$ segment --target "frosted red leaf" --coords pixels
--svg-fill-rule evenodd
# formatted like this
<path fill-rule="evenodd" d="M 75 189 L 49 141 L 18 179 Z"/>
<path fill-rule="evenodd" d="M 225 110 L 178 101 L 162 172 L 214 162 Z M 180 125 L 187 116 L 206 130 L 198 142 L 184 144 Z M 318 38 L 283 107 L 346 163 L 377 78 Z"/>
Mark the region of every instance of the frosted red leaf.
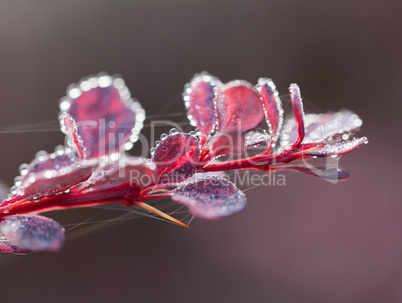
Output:
<path fill-rule="evenodd" d="M 197 182 L 187 184 L 174 190 L 172 194 L 172 199 L 179 203 L 187 206 L 193 215 L 200 218 L 214 220 L 234 215 L 242 210 L 246 204 L 246 196 L 230 182 L 222 179 L 212 178 L 195 181 Z"/>
<path fill-rule="evenodd" d="M 354 150 L 360 146 L 368 143 L 368 139 L 365 137 L 361 137 L 363 138 L 353 138 L 352 140 L 348 140 L 340 142 L 330 145 L 331 144 L 326 144 L 325 146 L 317 148 L 312 151 L 307 153 L 307 155 L 319 157 L 325 157 L 333 155 L 340 155 L 348 153 Z"/>
<path fill-rule="evenodd" d="M 307 148 L 310 146 L 315 146 L 318 144 L 327 144 L 334 140 L 346 140 L 360 128 L 362 124 L 362 120 L 354 113 L 348 110 L 343 110 L 339 112 L 320 114 L 308 114 L 305 118 L 305 125 L 306 133 L 302 144 Z M 291 142 L 295 141 L 297 137 L 297 124 L 294 118 L 289 118 L 285 124 L 281 139 L 281 146 L 284 147 L 288 146 Z"/>
<path fill-rule="evenodd" d="M 197 127 L 200 132 L 204 144 L 208 136 L 212 131 L 216 124 L 216 119 L 214 103 L 215 93 L 214 94 L 215 87 L 219 87 L 222 85 L 219 79 L 205 72 L 195 75 L 191 81 L 185 85 L 183 97 L 189 116 L 190 121 L 193 126 Z"/>
<path fill-rule="evenodd" d="M 159 183 L 178 183 L 183 181 L 194 174 L 196 165 L 198 163 L 200 155 L 200 151 L 198 139 L 192 135 L 184 133 L 177 133 L 169 135 L 162 135 L 160 143 L 156 147 L 153 154 L 152 160 L 155 164 L 159 175 Z"/>
<path fill-rule="evenodd" d="M 280 130 L 282 126 L 283 122 L 283 110 L 281 101 L 275 85 L 271 79 L 267 78 L 260 78 L 258 81 L 257 90 L 259 91 L 261 98 L 263 102 L 266 119 L 269 128 L 269 132 L 272 137 L 272 143 L 275 143 L 279 136 Z"/>
<path fill-rule="evenodd" d="M 95 163 L 86 162 L 78 162 L 78 158 L 76 154 L 67 149 L 59 148 L 55 153 L 49 154 L 45 152 L 39 152 L 34 160 L 29 164 L 22 165 L 20 169 L 21 176 L 16 178 L 15 184 L 11 191 L 12 195 L 10 201 L 15 197 L 20 197 L 26 199 L 38 199 L 51 196 L 63 192 L 80 183 L 88 179 L 92 173 L 95 167 Z"/>
<path fill-rule="evenodd" d="M 218 131 L 221 132 L 230 129 L 239 128 L 243 133 L 255 128 L 260 124 L 264 117 L 264 112 L 260 97 L 259 95 L 249 82 L 239 80 L 235 80 L 226 84 L 217 90 L 217 97 L 215 100 L 215 105 L 218 121 Z"/>
<path fill-rule="evenodd" d="M 158 181 L 158 174 L 154 163 L 149 163 L 144 159 L 131 157 L 127 156 L 117 160 L 109 160 L 107 164 L 103 165 L 96 169 L 86 183 L 87 187 L 95 187 L 99 188 L 112 187 L 128 182 L 137 184 L 141 188 L 153 185 Z"/>
<path fill-rule="evenodd" d="M 79 136 L 83 139 L 83 144 L 87 151 L 87 157 L 90 158 L 98 157 L 114 153 L 131 148 L 133 142 L 137 141 L 139 133 L 143 125 L 145 114 L 139 103 L 130 98 L 130 94 L 122 79 L 105 75 L 98 76 L 82 80 L 78 85 L 71 85 L 67 92 L 67 96 L 61 99 L 60 108 L 63 112 L 67 112 L 76 121 Z"/>
<path fill-rule="evenodd" d="M 51 219 L 45 217 L 34 215 L 13 215 L 0 219 L 0 252 L 10 252 L 20 254 L 24 254 L 30 252 L 53 252 L 60 249 L 64 241 L 64 230 L 60 224 Z"/>

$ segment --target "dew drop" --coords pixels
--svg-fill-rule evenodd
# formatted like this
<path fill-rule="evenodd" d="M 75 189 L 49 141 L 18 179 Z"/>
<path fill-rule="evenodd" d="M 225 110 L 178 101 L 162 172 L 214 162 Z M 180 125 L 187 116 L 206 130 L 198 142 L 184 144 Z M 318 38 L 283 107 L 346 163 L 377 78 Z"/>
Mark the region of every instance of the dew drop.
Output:
<path fill-rule="evenodd" d="M 49 179 L 53 177 L 53 172 L 49 170 L 44 173 L 45 178 Z"/>
<path fill-rule="evenodd" d="M 169 135 L 174 135 L 180 132 L 175 128 L 173 128 L 169 131 Z"/>
<path fill-rule="evenodd" d="M 26 175 L 28 172 L 28 167 L 29 165 L 25 163 L 23 164 L 21 164 L 19 168 L 19 171 L 22 176 Z"/>
<path fill-rule="evenodd" d="M 70 108 L 71 104 L 70 101 L 66 100 L 62 100 L 64 101 L 61 101 L 59 106 L 61 111 L 66 111 Z"/>
<path fill-rule="evenodd" d="M 81 90 L 77 87 L 73 88 L 71 88 L 68 93 L 68 96 L 73 99 L 77 98 L 82 94 Z"/>
<path fill-rule="evenodd" d="M 12 186 L 10 189 L 11 194 L 15 195 L 16 193 L 16 186 Z"/>
<path fill-rule="evenodd" d="M 357 127 L 363 126 L 362 125 L 363 123 L 361 119 L 357 119 L 354 121 L 354 125 Z"/>
<path fill-rule="evenodd" d="M 85 92 L 90 90 L 91 89 L 91 85 L 88 81 L 84 81 L 80 83 L 80 89 Z"/>
<path fill-rule="evenodd" d="M 132 142 L 128 142 L 124 144 L 124 148 L 125 150 L 129 150 L 133 148 L 134 144 Z"/>
<path fill-rule="evenodd" d="M 107 87 L 111 85 L 113 80 L 110 76 L 104 75 L 106 76 L 102 76 L 98 78 L 98 84 L 99 86 L 105 88 L 103 87 Z"/>
<path fill-rule="evenodd" d="M 21 196 L 24 195 L 24 190 L 21 186 L 20 188 L 18 188 L 16 192 L 17 194 L 17 195 Z"/>
<path fill-rule="evenodd" d="M 119 92 L 122 98 L 128 98 L 130 97 L 130 93 L 127 87 L 123 87 L 119 89 Z"/>
<path fill-rule="evenodd" d="M 15 177 L 14 179 L 14 183 L 16 187 L 21 186 L 22 182 L 21 181 L 21 177 L 17 176 L 19 177 Z"/>
<path fill-rule="evenodd" d="M 161 134 L 160 138 L 161 140 L 165 140 L 168 136 L 166 133 L 162 133 L 164 134 Z"/>
<path fill-rule="evenodd" d="M 35 156 L 35 159 L 36 157 L 39 161 L 41 157 L 42 160 L 47 154 L 47 152 L 43 150 L 39 151 L 38 151 Z"/>
<path fill-rule="evenodd" d="M 120 78 L 116 78 L 115 80 L 114 78 L 114 86 L 119 89 L 120 88 L 121 88 L 125 85 L 124 80 Z"/>

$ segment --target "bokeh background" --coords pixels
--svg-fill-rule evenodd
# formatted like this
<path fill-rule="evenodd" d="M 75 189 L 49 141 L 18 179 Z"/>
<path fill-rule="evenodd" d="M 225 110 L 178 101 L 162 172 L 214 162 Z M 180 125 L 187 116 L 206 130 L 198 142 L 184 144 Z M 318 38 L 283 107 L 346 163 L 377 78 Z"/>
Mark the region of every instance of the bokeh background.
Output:
<path fill-rule="evenodd" d="M 184 107 L 180 98 L 182 87 L 194 73 L 206 70 L 226 81 L 239 78 L 255 83 L 260 76 L 268 76 L 274 80 L 281 94 L 286 95 L 289 83 L 298 82 L 308 111 L 315 112 L 348 108 L 357 112 L 365 122 L 359 134 L 369 136 L 370 144 L 342 158 L 342 164 L 353 172 L 350 180 L 335 185 L 320 179 L 298 174 L 288 174 L 286 187 L 258 187 L 247 191 L 249 205 L 241 215 L 219 222 L 193 221 L 190 230 L 148 218 L 123 221 L 68 240 L 62 251 L 56 254 L 19 256 L 0 255 L 0 299 L 4 302 L 196 302 L 402 302 L 402 221 L 400 141 L 402 102 L 402 22 L 400 1 L 379 0 L 327 1 L 235 1 L 131 0 L 9 1 L 1 0 L 0 5 L 0 179 L 11 184 L 20 163 L 30 161 L 38 150 L 52 151 L 55 146 L 63 143 L 63 136 L 57 131 L 21 131 L 17 130 L 57 127 L 58 100 L 64 95 L 66 86 L 84 76 L 102 71 L 122 74 L 134 97 L 139 99 L 149 115 L 183 112 Z M 101 210 L 84 210 L 48 214 L 65 224 L 85 221 Z M 185 117 L 178 116 L 174 121 L 183 122 Z"/>

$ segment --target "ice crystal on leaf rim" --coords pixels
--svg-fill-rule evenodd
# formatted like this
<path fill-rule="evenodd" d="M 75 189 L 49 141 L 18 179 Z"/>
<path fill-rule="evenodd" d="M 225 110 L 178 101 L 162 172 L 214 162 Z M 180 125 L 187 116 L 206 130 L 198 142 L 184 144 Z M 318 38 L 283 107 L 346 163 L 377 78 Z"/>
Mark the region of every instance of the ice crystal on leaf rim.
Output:
<path fill-rule="evenodd" d="M 349 110 L 333 113 L 305 115 L 299 87 L 292 83 L 289 88 L 293 114 L 285 119 L 281 100 L 273 82 L 267 78 L 260 78 L 255 86 L 243 80 L 236 80 L 224 84 L 218 78 L 204 72 L 194 76 L 184 89 L 183 98 L 191 125 L 196 126 L 196 132 L 183 133 L 173 128 L 169 134 L 163 134 L 151 150 L 151 159 L 136 158 L 125 153 L 137 141 L 145 119 L 145 112 L 138 101 L 131 98 L 129 91 L 120 77 L 103 74 L 86 78 L 68 88 L 66 96 L 61 99 L 59 119 L 62 131 L 66 136 L 66 145 L 57 147 L 53 153 L 39 152 L 31 163 L 21 165 L 20 172 L 10 193 L 0 205 L 0 251 L 21 254 L 32 252 L 50 252 L 59 250 L 64 240 L 64 230 L 58 222 L 36 214 L 52 210 L 91 206 L 116 202 L 145 209 L 181 225 L 186 225 L 145 203 L 146 200 L 167 197 L 187 207 L 195 217 L 214 220 L 234 215 L 246 206 L 246 198 L 243 192 L 224 178 L 224 171 L 249 169 L 268 171 L 290 169 L 323 178 L 341 180 L 350 176 L 345 169 L 313 166 L 304 160 L 312 158 L 335 156 L 347 153 L 368 142 L 366 137 L 349 139 L 362 125 L 361 119 Z M 267 129 L 257 128 L 264 123 Z"/>

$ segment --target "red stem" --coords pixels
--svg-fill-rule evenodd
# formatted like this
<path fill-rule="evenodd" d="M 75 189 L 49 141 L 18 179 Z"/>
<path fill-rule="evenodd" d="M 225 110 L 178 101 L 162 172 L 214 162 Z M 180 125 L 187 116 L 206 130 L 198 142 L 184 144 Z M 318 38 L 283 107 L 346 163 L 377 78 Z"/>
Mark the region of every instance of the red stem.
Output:
<path fill-rule="evenodd" d="M 138 192 L 138 186 L 134 186 L 130 183 L 125 183 L 112 188 L 103 189 L 85 193 L 66 193 L 44 198 L 36 202 L 31 201 L 3 206 L 0 207 L 0 218 L 11 215 L 44 212 L 54 210 L 70 208 L 94 206 L 97 205 L 116 202 L 126 205 L 135 205 L 136 202 L 142 202 Z"/>
<path fill-rule="evenodd" d="M 151 199 L 162 198 L 170 198 L 171 196 L 170 192 L 165 194 L 157 194 L 145 196 L 143 196 L 141 200 L 143 201 Z"/>

